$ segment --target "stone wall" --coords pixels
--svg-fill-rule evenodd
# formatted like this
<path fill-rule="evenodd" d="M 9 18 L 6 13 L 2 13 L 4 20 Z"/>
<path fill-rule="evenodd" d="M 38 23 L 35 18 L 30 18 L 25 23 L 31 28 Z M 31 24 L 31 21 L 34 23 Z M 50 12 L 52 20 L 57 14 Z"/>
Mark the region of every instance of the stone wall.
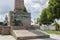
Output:
<path fill-rule="evenodd" d="M 23 26 L 11 26 L 11 29 L 14 30 L 21 30 L 22 28 L 22 30 L 27 28 Z"/>
<path fill-rule="evenodd" d="M 11 34 L 10 33 L 10 31 L 11 27 L 7 26 L 0 26 L 0 34 L 7 35 Z"/>
<path fill-rule="evenodd" d="M 0 33 L 1 35 L 2 28 L 1 26 L 0 29 Z"/>
<path fill-rule="evenodd" d="M 17 19 L 21 21 L 24 27 L 25 26 L 31 26 L 31 13 L 21 12 L 14 13 L 16 12 L 12 11 L 9 13 L 8 20 L 8 24 L 9 26 L 13 26 L 15 24 L 13 23 L 14 19 L 18 20 Z M 16 18 L 13 17 L 16 16 Z M 15 15 L 13 14 L 15 13 Z M 19 24 L 19 26 L 20 26 L 20 25 Z"/>

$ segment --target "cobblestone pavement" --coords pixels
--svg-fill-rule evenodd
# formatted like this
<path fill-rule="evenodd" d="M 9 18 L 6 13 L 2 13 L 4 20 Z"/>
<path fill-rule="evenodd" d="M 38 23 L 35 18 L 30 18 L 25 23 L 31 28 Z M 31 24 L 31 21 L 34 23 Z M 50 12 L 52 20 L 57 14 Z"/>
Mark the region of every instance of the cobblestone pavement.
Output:
<path fill-rule="evenodd" d="M 0 35 L 0 40 L 15 40 L 15 38 L 13 36 L 9 35 Z"/>
<path fill-rule="evenodd" d="M 50 38 L 40 39 L 28 39 L 31 40 L 60 40 L 60 35 L 52 34 L 50 34 Z M 15 40 L 15 38 L 13 36 L 9 35 L 0 35 L 0 40 Z"/>

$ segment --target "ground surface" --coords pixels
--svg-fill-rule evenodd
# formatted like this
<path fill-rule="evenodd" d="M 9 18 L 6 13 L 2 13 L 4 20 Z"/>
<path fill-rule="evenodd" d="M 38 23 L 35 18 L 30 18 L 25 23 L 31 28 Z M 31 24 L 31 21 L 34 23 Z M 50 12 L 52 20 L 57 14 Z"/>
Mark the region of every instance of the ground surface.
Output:
<path fill-rule="evenodd" d="M 29 39 L 32 40 L 60 40 L 60 35 L 52 34 L 50 34 L 50 38 L 40 39 Z M 0 35 L 0 40 L 14 40 L 16 39 L 12 36 L 10 35 Z"/>
<path fill-rule="evenodd" d="M 28 37 L 26 38 L 35 38 L 43 36 L 43 38 L 48 38 L 50 36 L 46 33 L 44 33 L 39 30 L 13 30 L 13 31 L 16 36 L 17 37 L 21 37 L 19 38 L 23 37 L 22 38 Z"/>
<path fill-rule="evenodd" d="M 0 40 L 15 40 L 15 38 L 13 36 L 9 35 L 0 35 Z"/>
<path fill-rule="evenodd" d="M 49 34 L 60 34 L 60 31 L 54 31 L 44 30 L 44 32 L 47 32 Z"/>

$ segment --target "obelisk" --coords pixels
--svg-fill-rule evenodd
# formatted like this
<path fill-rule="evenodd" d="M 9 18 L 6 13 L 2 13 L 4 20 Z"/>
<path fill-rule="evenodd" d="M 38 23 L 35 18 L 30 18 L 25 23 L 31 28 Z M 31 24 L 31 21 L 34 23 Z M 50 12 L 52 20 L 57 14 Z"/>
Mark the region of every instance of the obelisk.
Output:
<path fill-rule="evenodd" d="M 8 21 L 8 23 L 10 26 L 23 26 L 26 27 L 24 26 L 29 27 L 31 24 L 31 13 L 25 12 L 27 11 L 24 5 L 24 0 L 15 0 L 14 9 L 14 11 L 10 11 Z M 17 24 L 18 25 L 16 25 L 16 24 Z"/>
<path fill-rule="evenodd" d="M 14 10 L 24 10 L 24 0 L 15 0 L 15 6 Z"/>

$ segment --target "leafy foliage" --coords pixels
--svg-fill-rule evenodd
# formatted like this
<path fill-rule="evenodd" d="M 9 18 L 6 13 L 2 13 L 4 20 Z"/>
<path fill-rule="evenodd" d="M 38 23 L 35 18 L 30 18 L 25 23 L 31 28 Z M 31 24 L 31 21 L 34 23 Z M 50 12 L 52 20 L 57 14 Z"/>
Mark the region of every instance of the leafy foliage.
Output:
<path fill-rule="evenodd" d="M 7 14 L 6 16 L 2 26 L 7 26 L 8 20 Z"/>
<path fill-rule="evenodd" d="M 50 13 L 54 14 L 53 18 L 55 19 L 56 17 L 57 19 L 60 18 L 60 0 L 50 0 L 49 3 L 48 10 L 49 8 L 49 13 Z"/>
<path fill-rule="evenodd" d="M 23 11 L 26 12 L 28 11 L 26 9 L 25 6 Z"/>
<path fill-rule="evenodd" d="M 60 0 L 49 0 L 49 4 L 48 7 L 43 10 L 41 14 L 39 19 L 37 19 L 37 22 L 40 24 L 48 24 L 49 22 L 49 24 L 53 22 L 54 22 L 55 19 L 59 19 L 60 17 Z"/>

